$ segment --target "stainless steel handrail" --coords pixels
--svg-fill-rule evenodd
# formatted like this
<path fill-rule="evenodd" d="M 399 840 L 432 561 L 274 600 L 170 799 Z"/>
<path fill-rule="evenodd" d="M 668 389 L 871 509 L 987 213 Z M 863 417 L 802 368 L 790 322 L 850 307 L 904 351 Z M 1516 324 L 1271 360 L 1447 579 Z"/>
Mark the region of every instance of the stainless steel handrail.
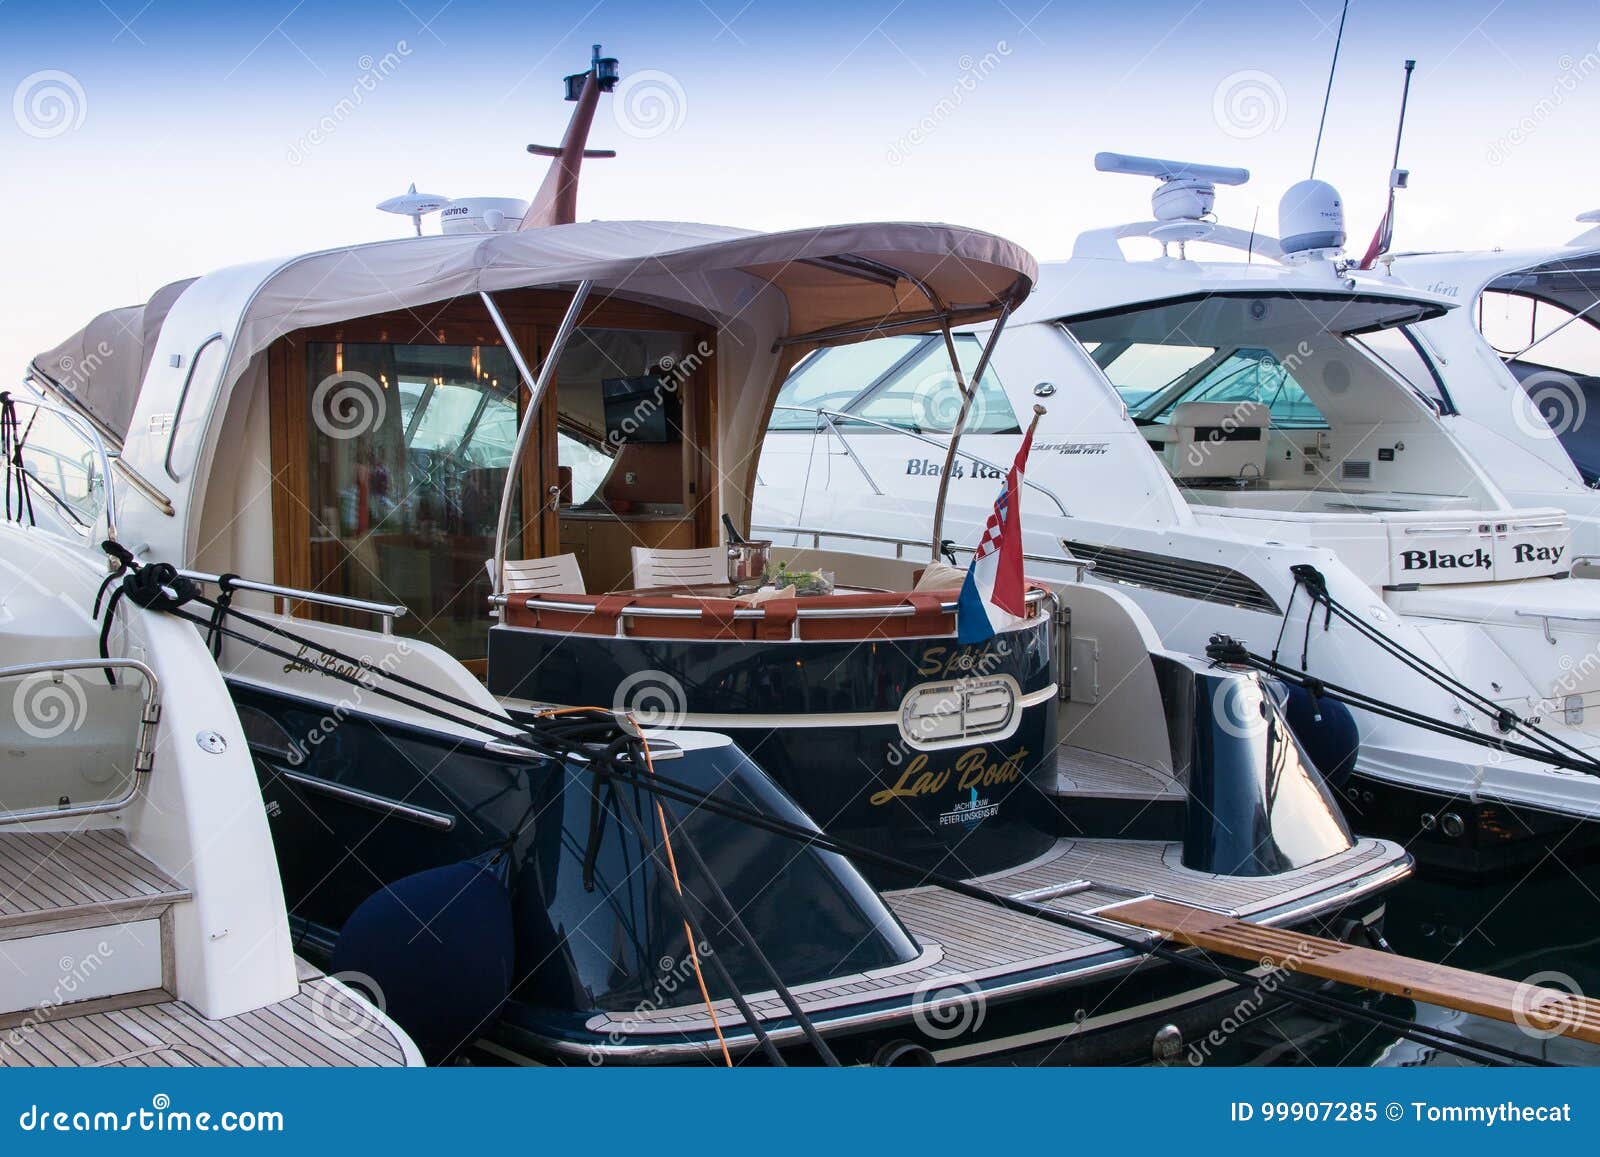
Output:
<path fill-rule="evenodd" d="M 895 559 L 902 560 L 904 547 L 916 547 L 920 550 L 925 545 L 921 541 L 869 533 L 795 525 L 785 526 L 762 524 L 753 524 L 750 532 L 772 535 L 789 534 L 812 537 L 812 549 L 821 549 L 821 539 L 827 537 L 886 544 L 896 546 Z M 1079 572 L 1078 581 L 1082 580 L 1084 574 L 1096 568 L 1096 562 L 1070 556 L 1058 557 L 1025 552 L 1023 557 L 1027 561 L 1075 567 Z M 952 544 L 950 548 L 953 553 L 974 554 L 973 547 Z"/>
<path fill-rule="evenodd" d="M 65 407 L 41 398 L 21 397 L 12 395 L 13 404 L 33 406 L 35 410 L 54 414 L 59 417 L 84 438 L 94 452 L 100 471 L 105 499 L 104 511 L 107 527 L 107 537 L 113 540 L 117 538 L 117 520 L 115 490 L 111 476 L 111 459 L 98 432 L 77 413 Z M 52 494 L 53 500 L 64 501 L 57 498 Z"/>
<path fill-rule="evenodd" d="M 1540 620 L 1545 639 L 1550 645 L 1556 645 L 1558 641 L 1551 632 L 1550 625 L 1551 621 L 1577 623 L 1600 624 L 1600 615 L 1580 615 L 1521 610 L 1514 611 L 1514 617 Z"/>
<path fill-rule="evenodd" d="M 224 334 L 220 331 L 210 335 L 201 342 L 191 357 L 189 367 L 172 418 L 172 425 L 168 435 L 168 441 L 163 460 L 164 471 L 172 481 L 179 482 L 182 478 L 172 469 L 172 457 L 187 398 L 193 381 L 196 369 L 205 350 L 213 344 L 224 340 Z"/>
<path fill-rule="evenodd" d="M 920 612 L 914 605 L 899 605 L 879 608 L 859 607 L 829 609 L 821 607 L 800 607 L 796 615 L 802 619 L 850 619 L 896 617 L 913 617 Z M 703 618 L 704 610 L 698 607 L 668 608 L 628 606 L 618 611 L 618 617 L 673 619 Z M 592 614 L 596 612 L 596 605 L 537 598 L 536 606 L 540 609 L 569 613 Z M 736 609 L 732 614 L 732 619 L 757 619 L 765 617 L 765 610 L 758 606 Z M 1025 595 L 1029 607 L 1035 607 L 1049 595 L 1047 591 L 1032 588 Z M 490 603 L 502 607 L 515 598 L 531 599 L 537 596 L 511 594 L 491 596 Z M 940 604 L 941 614 L 955 613 L 957 601 L 945 601 Z"/>
<path fill-rule="evenodd" d="M 919 441 L 942 450 L 946 448 L 946 443 L 930 436 L 885 422 L 839 411 L 822 408 L 785 405 L 774 405 L 773 410 L 814 414 L 821 418 L 840 419 L 878 428 Z M 1049 497 L 1063 517 L 1071 517 L 1065 505 L 1052 490 L 1024 476 L 1023 485 Z M 1003 477 L 1008 469 L 979 456 L 958 448 L 957 456 L 998 472 Z M 841 442 L 844 442 L 844 432 L 835 422 L 829 421 L 829 427 L 838 431 Z M 781 433 L 801 431 L 777 431 Z M 926 543 L 918 543 L 922 548 Z"/>
<path fill-rule="evenodd" d="M 127 807 L 138 794 L 141 784 L 140 776 L 149 774 L 152 768 L 155 746 L 155 730 L 160 718 L 160 687 L 158 677 L 148 665 L 138 660 L 123 658 L 94 658 L 90 659 L 62 659 L 0 667 L 0 679 L 17 678 L 79 670 L 103 671 L 108 668 L 131 670 L 137 673 L 144 683 L 139 726 L 135 741 L 133 774 L 127 791 L 118 799 L 74 806 L 0 812 L 0 825 L 43 819 L 61 819 L 117 811 Z"/>
<path fill-rule="evenodd" d="M 409 608 L 399 604 L 385 604 L 325 593 L 294 588 L 234 577 L 229 579 L 229 585 L 234 589 L 266 594 L 280 600 L 291 602 L 304 602 L 376 615 L 381 618 L 383 634 L 392 634 L 393 620 L 407 615 Z M 180 570 L 179 574 L 191 581 L 220 586 L 222 576 L 193 570 Z"/>

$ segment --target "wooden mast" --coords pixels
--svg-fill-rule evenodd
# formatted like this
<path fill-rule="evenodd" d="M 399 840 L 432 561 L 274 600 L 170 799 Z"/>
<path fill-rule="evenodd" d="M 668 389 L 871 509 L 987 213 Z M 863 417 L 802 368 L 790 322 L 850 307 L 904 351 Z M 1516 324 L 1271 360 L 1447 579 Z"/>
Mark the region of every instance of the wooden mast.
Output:
<path fill-rule="evenodd" d="M 600 56 L 600 45 L 595 45 L 590 69 L 585 73 L 567 77 L 568 99 L 577 103 L 560 145 L 553 147 L 530 144 L 527 151 L 536 155 L 552 157 L 552 162 L 518 231 L 570 223 L 576 220 L 578 180 L 584 158 L 610 158 L 616 155 L 614 150 L 590 150 L 585 147 L 601 92 L 612 92 L 617 80 L 617 60 Z"/>

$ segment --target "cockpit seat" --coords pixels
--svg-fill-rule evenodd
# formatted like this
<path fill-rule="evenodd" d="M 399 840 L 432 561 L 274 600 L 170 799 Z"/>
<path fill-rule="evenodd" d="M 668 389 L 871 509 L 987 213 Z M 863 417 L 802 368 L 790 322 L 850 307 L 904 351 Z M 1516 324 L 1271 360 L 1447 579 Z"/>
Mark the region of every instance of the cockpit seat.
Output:
<path fill-rule="evenodd" d="M 1237 402 L 1188 402 L 1177 405 L 1162 432 L 1166 437 L 1158 441 L 1151 430 L 1145 431 L 1174 479 L 1263 478 L 1265 473 L 1270 408 L 1257 402 L 1241 401 Z"/>

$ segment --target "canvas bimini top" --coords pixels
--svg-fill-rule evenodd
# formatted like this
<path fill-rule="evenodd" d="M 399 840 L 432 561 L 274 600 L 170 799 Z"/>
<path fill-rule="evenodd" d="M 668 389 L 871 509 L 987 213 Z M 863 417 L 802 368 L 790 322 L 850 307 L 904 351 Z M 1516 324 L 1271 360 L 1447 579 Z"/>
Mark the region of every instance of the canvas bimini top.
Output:
<path fill-rule="evenodd" d="M 714 226 L 667 222 L 588 222 L 510 233 L 429 236 L 366 244 L 226 268 L 164 291 L 137 316 L 96 317 L 85 330 L 35 361 L 35 373 L 53 382 L 51 359 L 103 340 L 112 350 L 92 368 L 82 358 L 62 391 L 120 440 L 125 463 L 161 485 L 180 516 L 152 527 L 164 540 L 195 499 L 194 484 L 210 474 L 216 438 L 234 387 L 274 340 L 298 329 L 406 309 L 425 320 L 429 304 L 518 288 L 558 289 L 589 281 L 595 294 L 655 305 L 706 322 L 720 331 L 716 371 L 724 405 L 718 415 L 718 438 L 755 445 L 785 368 L 809 348 L 994 319 L 1026 298 L 1038 269 L 1026 250 L 992 234 L 945 224 L 865 223 L 765 234 Z M 168 553 L 186 555 L 193 541 L 164 543 Z"/>

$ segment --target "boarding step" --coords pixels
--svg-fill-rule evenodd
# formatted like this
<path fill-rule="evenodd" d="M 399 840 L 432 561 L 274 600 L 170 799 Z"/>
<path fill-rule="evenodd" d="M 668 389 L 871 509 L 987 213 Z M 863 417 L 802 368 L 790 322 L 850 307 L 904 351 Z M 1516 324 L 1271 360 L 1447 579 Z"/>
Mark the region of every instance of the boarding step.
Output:
<path fill-rule="evenodd" d="M 1130 925 L 1157 931 L 1180 943 L 1265 966 L 1300 973 L 1518 1025 L 1532 1031 L 1557 1033 L 1600 1045 L 1600 1001 L 1552 988 L 1545 988 L 1290 931 L 1265 927 L 1199 908 L 1160 899 L 1145 898 L 1101 908 L 1097 915 Z"/>
<path fill-rule="evenodd" d="M 174 991 L 171 909 L 192 895 L 155 864 L 130 848 L 120 831 L 92 830 L 69 832 L 0 832 L 0 945 L 13 975 L 0 986 L 0 1029 L 26 1023 L 43 1015 L 62 1017 L 171 1001 Z"/>
<path fill-rule="evenodd" d="M 1063 745 L 1054 752 L 1055 784 L 1047 793 L 1057 818 L 1056 834 L 1069 837 L 1163 840 L 1182 839 L 1187 808 L 1187 789 L 1162 770 L 1081 747 Z"/>

